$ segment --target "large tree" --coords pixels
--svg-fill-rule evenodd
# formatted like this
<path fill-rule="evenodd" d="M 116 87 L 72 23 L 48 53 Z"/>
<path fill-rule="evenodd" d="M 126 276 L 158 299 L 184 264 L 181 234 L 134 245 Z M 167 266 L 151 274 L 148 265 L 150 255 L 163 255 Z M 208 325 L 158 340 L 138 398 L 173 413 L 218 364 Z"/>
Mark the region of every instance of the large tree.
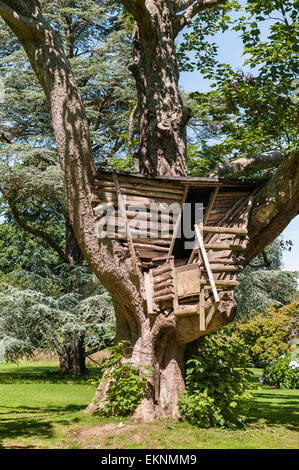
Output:
<path fill-rule="evenodd" d="M 136 417 L 151 419 L 165 414 L 178 417 L 177 398 L 184 388 L 184 354 L 188 343 L 194 339 L 195 332 L 180 341 L 181 333 L 177 327 L 174 313 L 166 317 L 160 313 L 152 328 L 146 312 L 143 279 L 141 273 L 135 273 L 129 257 L 124 256 L 124 247 L 116 240 L 99 240 L 95 233 L 95 218 L 91 204 L 93 183 L 96 173 L 89 133 L 89 124 L 77 84 L 59 36 L 43 16 L 40 3 L 36 0 L 0 1 L 0 14 L 16 35 L 23 46 L 50 105 L 53 125 L 64 181 L 70 217 L 79 244 L 91 267 L 112 296 L 116 312 L 117 330 L 116 339 L 130 340 L 133 345 L 132 359 L 136 364 L 153 364 L 154 370 L 148 375 L 149 393 L 135 412 Z M 178 70 L 175 48 L 175 39 L 182 28 L 202 9 L 217 8 L 225 2 L 217 0 L 186 1 L 166 0 L 123 0 L 123 4 L 134 17 L 133 36 L 133 46 L 134 62 L 131 68 L 136 80 L 138 96 L 140 132 L 139 155 L 141 172 L 163 175 L 187 175 L 185 130 L 190 114 L 189 109 L 184 109 L 178 87 Z M 275 238 L 298 212 L 298 154 L 294 152 L 286 157 L 276 172 L 255 196 L 248 226 L 250 241 L 245 254 L 247 263 L 267 244 Z M 100 389 L 96 397 L 100 398 L 105 389 Z M 222 326 L 220 320 L 215 326 Z M 264 162 L 264 156 L 259 159 Z"/>
<path fill-rule="evenodd" d="M 69 220 L 51 121 L 48 103 L 23 49 L 10 29 L 1 20 L 0 73 L 5 78 L 6 98 L 0 110 L 0 218 L 6 221 L 2 235 L 13 234 L 17 244 L 11 243 L 8 251 L 13 255 L 11 261 L 4 257 L 1 267 L 6 272 L 14 270 L 17 259 L 19 267 L 34 271 L 37 260 L 32 248 L 40 247 L 40 259 L 57 273 L 59 264 L 63 263 L 71 278 L 71 271 L 77 275 L 82 272 L 79 268 L 84 261 Z M 119 166 L 119 151 L 126 147 L 126 135 L 129 124 L 128 107 L 136 93 L 127 66 L 129 47 L 128 35 L 121 21 L 121 6 L 113 2 L 99 2 L 91 0 L 80 3 L 49 1 L 43 2 L 43 12 L 60 36 L 67 57 L 70 62 L 82 95 L 90 124 L 92 147 L 95 158 L 99 161 L 108 163 L 113 155 Z M 82 373 L 86 371 L 85 362 L 86 357 L 85 344 L 88 336 L 74 334 L 74 330 L 65 330 L 65 342 L 58 351 L 61 369 Z M 27 233 L 25 252 L 17 252 L 25 246 L 20 243 L 21 237 L 19 228 Z M 70 282 L 63 287 L 65 294 L 71 296 L 74 284 Z M 51 267 L 44 253 L 44 247 L 52 262 Z M 26 260 L 26 255 L 31 254 L 32 260 Z M 14 229 L 10 223 L 18 225 Z M 53 257 L 56 263 L 53 267 Z"/>

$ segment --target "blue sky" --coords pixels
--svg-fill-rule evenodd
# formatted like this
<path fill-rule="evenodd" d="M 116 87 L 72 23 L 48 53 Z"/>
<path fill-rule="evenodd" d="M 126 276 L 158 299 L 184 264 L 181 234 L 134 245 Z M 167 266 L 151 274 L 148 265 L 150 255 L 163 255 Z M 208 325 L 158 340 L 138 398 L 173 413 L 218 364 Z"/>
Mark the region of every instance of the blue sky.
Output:
<path fill-rule="evenodd" d="M 242 56 L 242 43 L 236 32 L 226 32 L 228 33 L 218 35 L 214 37 L 215 44 L 219 44 L 219 59 L 226 63 L 230 64 L 235 69 L 242 68 L 244 59 Z M 284 251 L 283 259 L 284 269 L 288 271 L 299 271 L 299 215 L 291 221 L 291 222 L 282 233 L 285 240 L 292 240 L 293 244 L 291 252 Z M 195 91 L 208 91 L 210 82 L 208 80 L 204 80 L 199 72 L 182 72 L 180 76 L 180 84 L 184 90 L 188 92 Z"/>

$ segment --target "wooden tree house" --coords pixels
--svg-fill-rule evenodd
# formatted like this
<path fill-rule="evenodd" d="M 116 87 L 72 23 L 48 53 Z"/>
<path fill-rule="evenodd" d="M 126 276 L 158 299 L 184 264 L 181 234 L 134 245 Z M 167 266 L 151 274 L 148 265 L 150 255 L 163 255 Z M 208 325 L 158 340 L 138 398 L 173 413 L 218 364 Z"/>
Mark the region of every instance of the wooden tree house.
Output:
<path fill-rule="evenodd" d="M 105 236 L 120 240 L 123 245 L 127 247 L 136 273 L 140 271 L 144 276 L 148 316 L 154 321 L 157 314 L 162 312 L 166 315 L 174 312 L 178 321 L 198 321 L 202 332 L 206 331 L 217 310 L 226 313 L 228 322 L 235 316 L 236 304 L 233 299 L 233 288 L 239 284 L 236 278 L 244 264 L 243 252 L 248 242 L 247 230 L 248 218 L 253 197 L 264 181 L 242 180 L 222 180 L 214 178 L 145 176 L 100 170 L 94 185 L 93 203 L 95 215 L 98 219 Z M 187 205 L 193 234 L 189 241 L 189 247 L 181 233 Z M 204 209 L 201 220 L 196 220 L 196 207 L 201 204 Z M 111 221 L 117 223 L 117 230 L 110 229 Z"/>

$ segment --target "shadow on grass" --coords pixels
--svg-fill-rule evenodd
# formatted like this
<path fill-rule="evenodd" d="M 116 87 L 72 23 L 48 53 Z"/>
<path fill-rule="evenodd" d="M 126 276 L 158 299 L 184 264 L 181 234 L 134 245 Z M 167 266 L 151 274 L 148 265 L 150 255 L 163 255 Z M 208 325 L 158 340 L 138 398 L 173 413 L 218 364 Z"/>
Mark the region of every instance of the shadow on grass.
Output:
<path fill-rule="evenodd" d="M 266 393 L 268 392 L 263 390 L 260 392 L 256 391 L 254 395 L 254 401 L 248 412 L 248 424 L 265 424 L 268 426 L 282 425 L 292 431 L 299 431 L 299 396 L 291 393 L 283 394 L 275 391 L 275 393 Z"/>
<path fill-rule="evenodd" d="M 18 367 L 12 368 L 8 371 L 4 371 L 2 372 L 0 367 L 0 384 L 17 384 L 40 383 L 61 384 L 68 383 L 83 384 L 87 383 L 88 379 L 96 377 L 100 379 L 102 372 L 99 368 L 91 368 L 85 376 L 79 376 L 70 372 L 63 372 L 54 367 L 52 371 L 48 366 L 32 366 L 23 366 L 19 368 Z"/>
<path fill-rule="evenodd" d="M 54 432 L 53 423 L 55 418 L 55 424 L 58 424 L 67 426 L 78 421 L 79 418 L 73 416 L 68 418 L 64 415 L 82 411 L 84 407 L 76 405 L 69 405 L 65 407 L 45 407 L 47 408 L 23 406 L 16 408 L 12 406 L 10 407 L 0 407 L 0 448 L 4 448 L 1 445 L 1 441 L 23 437 L 37 437 L 49 438 L 54 437 Z"/>

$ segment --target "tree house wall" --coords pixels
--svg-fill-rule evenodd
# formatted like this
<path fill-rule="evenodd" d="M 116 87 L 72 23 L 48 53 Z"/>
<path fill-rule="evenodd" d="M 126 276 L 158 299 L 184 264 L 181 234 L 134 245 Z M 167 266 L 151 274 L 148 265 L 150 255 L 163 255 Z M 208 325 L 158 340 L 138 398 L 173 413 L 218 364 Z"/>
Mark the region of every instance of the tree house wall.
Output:
<path fill-rule="evenodd" d="M 235 276 L 242 270 L 243 252 L 248 242 L 246 231 L 251 197 L 261 182 L 220 181 L 208 178 L 176 178 L 150 177 L 101 171 L 93 187 L 93 204 L 96 217 L 100 217 L 102 205 L 108 203 L 114 210 L 119 226 L 116 232 L 110 234 L 108 224 L 106 237 L 118 239 L 129 251 L 136 269 L 144 273 L 148 310 L 149 314 L 175 311 L 177 316 L 198 314 L 203 328 L 207 327 L 220 303 L 227 304 L 232 296 L 233 289 L 238 283 Z M 204 263 L 201 251 L 196 248 L 184 250 L 184 239 L 175 239 L 183 217 L 182 212 L 186 202 L 193 204 L 201 201 L 204 207 L 203 230 L 203 248 L 207 257 Z M 153 204 L 160 206 L 156 211 L 156 221 L 152 222 Z M 175 210 L 169 212 L 169 204 L 174 204 Z M 154 226 L 157 230 L 154 236 L 150 231 Z M 219 297 L 215 303 L 215 295 Z"/>

